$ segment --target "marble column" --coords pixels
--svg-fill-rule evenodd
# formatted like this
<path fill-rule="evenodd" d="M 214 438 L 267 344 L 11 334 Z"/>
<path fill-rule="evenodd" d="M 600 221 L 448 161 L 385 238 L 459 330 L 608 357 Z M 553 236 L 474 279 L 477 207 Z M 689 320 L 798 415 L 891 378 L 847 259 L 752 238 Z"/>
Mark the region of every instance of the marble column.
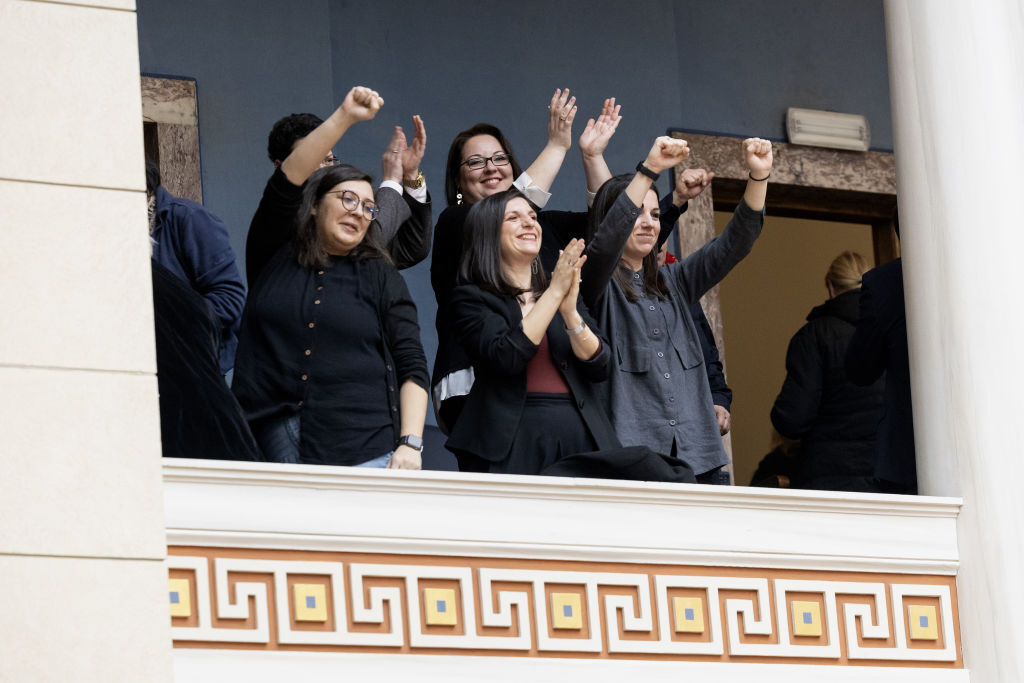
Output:
<path fill-rule="evenodd" d="M 1024 182 L 1024 49 L 1024 13 L 1020 0 L 993 0 L 983 3 L 913 0 L 886 0 L 886 13 L 902 241 L 920 491 L 925 494 L 962 496 L 964 504 L 958 523 L 961 563 L 958 584 L 965 662 L 975 683 L 1024 680 L 1024 583 L 1020 578 L 1024 553 L 1019 527 L 1024 520 L 1024 466 L 1020 453 L 1024 437 L 1020 392 L 1024 379 L 1024 308 L 1016 300 L 1022 251 L 1022 223 L 1016 212 Z"/>
<path fill-rule="evenodd" d="M 0 113 L 0 441 L 0 681 L 168 681 L 172 678 L 157 389 L 144 176 L 136 19 L 133 0 L 92 0 L 88 3 L 4 0 L 0 2 L 0 72 L 4 101 Z"/>

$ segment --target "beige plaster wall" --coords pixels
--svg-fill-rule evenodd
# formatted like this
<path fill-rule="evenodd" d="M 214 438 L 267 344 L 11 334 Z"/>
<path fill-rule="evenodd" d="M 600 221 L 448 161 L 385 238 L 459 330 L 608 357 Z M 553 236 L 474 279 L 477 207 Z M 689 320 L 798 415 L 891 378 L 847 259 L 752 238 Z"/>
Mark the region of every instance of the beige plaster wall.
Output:
<path fill-rule="evenodd" d="M 0 0 L 0 79 L 5 91 L 0 111 L 0 345 L 0 635 L 0 681 L 159 681 L 171 678 L 159 423 L 144 183 L 136 17 L 132 0 L 97 0 L 88 3 Z"/>
<path fill-rule="evenodd" d="M 774 217 L 768 216 L 763 231 L 752 252 L 722 283 L 720 292 L 728 382 L 734 392 L 732 411 L 732 446 L 737 484 L 748 484 L 758 462 L 771 448 L 769 413 L 785 377 L 785 353 L 792 335 L 802 326 L 809 311 L 825 300 L 824 275 L 832 259 L 846 249 L 859 252 L 872 263 L 871 226 Z M 731 214 L 715 212 L 716 232 L 722 232 Z"/>

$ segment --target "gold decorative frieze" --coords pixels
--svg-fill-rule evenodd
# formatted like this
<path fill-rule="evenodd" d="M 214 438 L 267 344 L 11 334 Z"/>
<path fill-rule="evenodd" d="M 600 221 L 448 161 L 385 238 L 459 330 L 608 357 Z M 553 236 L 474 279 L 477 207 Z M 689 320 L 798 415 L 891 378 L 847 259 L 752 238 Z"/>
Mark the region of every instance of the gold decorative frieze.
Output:
<path fill-rule="evenodd" d="M 955 582 L 951 576 L 582 562 L 187 547 L 172 547 L 168 558 L 172 632 L 177 648 L 242 648 L 518 656 L 671 659 L 709 661 L 960 667 Z"/>

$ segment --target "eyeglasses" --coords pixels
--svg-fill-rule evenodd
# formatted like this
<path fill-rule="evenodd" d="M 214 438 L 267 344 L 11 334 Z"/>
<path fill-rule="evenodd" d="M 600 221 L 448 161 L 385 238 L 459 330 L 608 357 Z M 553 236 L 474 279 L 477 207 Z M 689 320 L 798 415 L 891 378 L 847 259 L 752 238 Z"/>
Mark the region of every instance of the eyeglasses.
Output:
<path fill-rule="evenodd" d="M 348 211 L 354 213 L 362 206 L 362 214 L 371 221 L 375 219 L 379 213 L 379 209 L 371 200 L 361 200 L 357 194 L 348 190 L 332 190 L 325 194 L 339 194 L 344 208 Z"/>
<path fill-rule="evenodd" d="M 331 166 L 339 165 L 341 163 L 339 159 L 332 153 L 334 152 L 329 152 L 327 156 L 322 160 L 320 164 L 320 168 Z"/>
<path fill-rule="evenodd" d="M 510 161 L 509 155 L 503 152 L 498 152 L 487 158 L 477 155 L 471 156 L 460 165 L 466 166 L 472 170 L 479 170 L 485 168 L 489 160 L 495 167 L 508 165 Z"/>

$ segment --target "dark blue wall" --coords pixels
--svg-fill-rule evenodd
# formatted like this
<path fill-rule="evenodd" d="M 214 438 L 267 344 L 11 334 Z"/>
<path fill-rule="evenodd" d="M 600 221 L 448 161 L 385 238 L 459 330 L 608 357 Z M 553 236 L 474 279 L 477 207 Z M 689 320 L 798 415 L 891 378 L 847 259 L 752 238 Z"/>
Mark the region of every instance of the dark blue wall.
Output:
<path fill-rule="evenodd" d="M 671 127 L 785 139 L 784 118 L 788 105 L 866 114 L 872 127 L 872 147 L 889 149 L 892 145 L 882 1 L 730 0 L 700 3 L 665 0 L 479 1 L 433 0 L 429 2 L 304 0 L 251 3 L 238 0 L 137 0 L 141 71 L 196 78 L 198 90 L 205 204 L 227 222 L 241 263 L 245 231 L 271 168 L 265 154 L 266 135 L 275 119 L 292 112 L 311 111 L 326 117 L 353 84 L 367 84 L 381 92 L 386 104 L 375 120 L 352 128 L 335 150 L 339 156 L 379 176 L 381 155 L 395 123 L 411 131 L 411 115 L 422 114 L 428 130 L 428 148 L 424 166 L 438 214 L 443 208 L 443 173 L 448 144 L 456 132 L 482 120 L 502 127 L 525 166 L 545 144 L 546 104 L 555 87 L 570 87 L 580 100 L 576 134 L 608 95 L 618 97 L 625 117 L 606 156 L 614 173 L 630 170 L 649 148 L 652 139 Z M 572 149 L 555 186 L 551 208 L 583 209 L 583 177 L 577 149 Z M 428 263 L 404 272 L 420 308 L 425 348 L 430 359 L 436 348 Z"/>

